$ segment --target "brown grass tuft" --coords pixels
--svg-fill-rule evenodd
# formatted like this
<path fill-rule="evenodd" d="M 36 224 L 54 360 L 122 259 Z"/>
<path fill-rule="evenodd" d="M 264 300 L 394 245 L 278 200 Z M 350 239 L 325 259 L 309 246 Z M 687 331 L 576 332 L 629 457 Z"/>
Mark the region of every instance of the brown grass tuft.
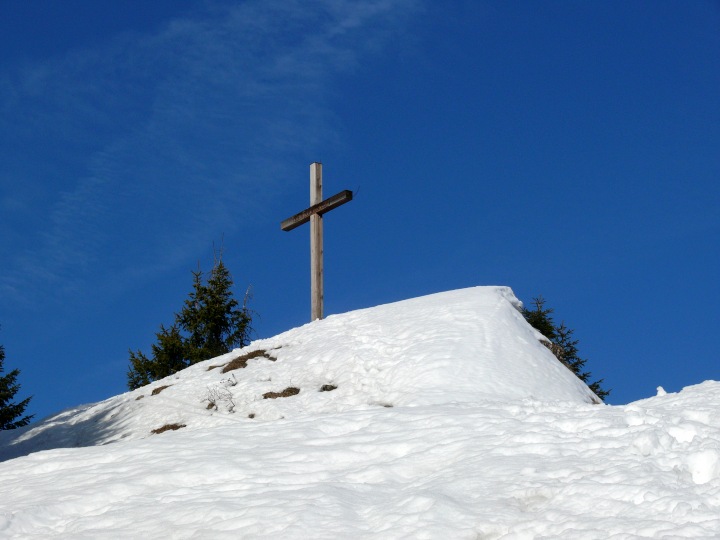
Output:
<path fill-rule="evenodd" d="M 169 430 L 177 430 L 186 427 L 186 425 L 184 424 L 179 424 L 175 423 L 177 424 L 167 424 L 159 428 L 152 430 L 153 435 L 154 434 L 159 434 Z"/>
<path fill-rule="evenodd" d="M 289 387 L 281 392 L 270 392 L 263 394 L 263 399 L 274 399 L 282 397 L 288 397 L 299 394 L 300 389 L 295 387 Z"/>
<path fill-rule="evenodd" d="M 276 359 L 269 355 L 267 351 L 263 349 L 260 349 L 241 355 L 237 357 L 224 366 L 222 373 L 226 373 L 233 370 L 245 368 L 249 360 L 260 357 L 273 361 Z"/>
<path fill-rule="evenodd" d="M 322 392 L 326 392 L 335 390 L 338 387 L 335 385 L 330 384 L 326 384 L 322 386 L 319 391 Z"/>
<path fill-rule="evenodd" d="M 157 395 L 165 389 L 173 385 L 164 385 L 166 386 L 161 386 L 156 388 L 152 390 L 151 395 Z"/>

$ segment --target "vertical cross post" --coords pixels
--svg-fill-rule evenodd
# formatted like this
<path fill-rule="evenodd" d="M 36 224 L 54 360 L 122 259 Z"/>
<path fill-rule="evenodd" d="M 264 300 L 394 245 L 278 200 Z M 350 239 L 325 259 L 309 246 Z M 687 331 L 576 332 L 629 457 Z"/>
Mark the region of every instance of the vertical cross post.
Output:
<path fill-rule="evenodd" d="M 289 231 L 309 221 L 311 230 L 311 321 L 322 319 L 324 315 L 323 310 L 324 295 L 323 290 L 323 223 L 322 218 L 323 214 L 351 200 L 353 195 L 351 191 L 345 190 L 322 201 L 322 163 L 315 162 L 310 165 L 310 207 L 295 215 L 281 222 L 281 230 Z"/>
<path fill-rule="evenodd" d="M 323 318 L 323 219 L 321 214 L 315 213 L 310 216 L 311 252 L 311 321 Z M 310 205 L 311 207 L 322 202 L 322 163 L 315 162 L 310 165 Z"/>

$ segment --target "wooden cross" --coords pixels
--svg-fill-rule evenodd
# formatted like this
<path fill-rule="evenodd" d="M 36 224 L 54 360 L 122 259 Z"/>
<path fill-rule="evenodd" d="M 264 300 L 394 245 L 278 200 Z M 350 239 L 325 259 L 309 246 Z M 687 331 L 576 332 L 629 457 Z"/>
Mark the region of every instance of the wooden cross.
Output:
<path fill-rule="evenodd" d="M 311 321 L 323 318 L 323 234 L 322 215 L 334 209 L 343 204 L 352 200 L 352 191 L 345 190 L 325 200 L 322 200 L 322 163 L 315 162 L 310 165 L 310 207 L 295 215 L 281 222 L 281 230 L 288 231 L 310 221 L 311 266 Z"/>

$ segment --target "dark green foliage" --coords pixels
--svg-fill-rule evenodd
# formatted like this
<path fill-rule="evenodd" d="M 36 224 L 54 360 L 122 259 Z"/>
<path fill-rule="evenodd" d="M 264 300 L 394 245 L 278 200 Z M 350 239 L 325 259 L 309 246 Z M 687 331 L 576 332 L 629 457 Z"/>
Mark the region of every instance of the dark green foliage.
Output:
<path fill-rule="evenodd" d="M 136 352 L 130 350 L 130 366 L 127 373 L 128 383 L 128 389 L 133 390 L 148 384 L 154 380 L 153 371 L 153 360 L 149 359 L 139 350 Z"/>
<path fill-rule="evenodd" d="M 233 298 L 231 289 L 233 283 L 229 272 L 222 260 L 218 260 L 209 275 L 207 284 L 203 285 L 201 271 L 193 272 L 194 280 L 193 290 L 177 318 L 177 323 L 188 335 L 187 341 L 191 363 L 197 362 L 218 356 L 238 347 L 242 347 L 248 344 L 251 318 L 248 309 L 240 308 L 237 301 Z"/>
<path fill-rule="evenodd" d="M 526 320 L 550 341 L 546 344 L 557 358 L 583 381 L 602 401 L 609 394 L 611 390 L 604 390 L 601 386 L 604 379 L 589 383 L 591 373 L 583 370 L 587 360 L 578 357 L 578 340 L 573 338 L 574 330 L 570 329 L 562 321 L 559 325 L 555 324 L 552 317 L 553 309 L 545 307 L 545 299 L 540 296 L 533 299 L 534 310 L 523 308 L 523 314 Z"/>
<path fill-rule="evenodd" d="M 169 330 L 161 325 L 161 329 L 156 335 L 158 342 L 151 347 L 153 358 L 156 364 L 153 375 L 155 380 L 160 379 L 175 373 L 187 367 L 186 359 L 187 353 L 187 346 L 176 325 L 171 326 Z"/>
<path fill-rule="evenodd" d="M 128 371 L 128 385 L 131 390 L 167 376 L 198 362 L 224 354 L 237 347 L 242 347 L 248 344 L 251 331 L 251 313 L 247 306 L 248 296 L 242 307 L 233 296 L 232 291 L 233 282 L 229 270 L 218 257 L 205 282 L 203 273 L 199 270 L 193 273 L 193 289 L 184 303 L 182 310 L 175 317 L 175 323 L 169 330 L 163 326 L 156 335 L 157 343 L 152 346 L 152 357 L 148 358 L 141 352 L 130 351 L 130 367 Z"/>
<path fill-rule="evenodd" d="M 148 358 L 140 351 L 134 352 L 130 350 L 130 367 L 128 371 L 128 385 L 130 389 L 135 389 L 180 371 L 189 365 L 186 356 L 187 347 L 176 325 L 168 329 L 161 325 L 160 331 L 156 333 L 157 343 L 151 346 L 152 357 Z"/>
<path fill-rule="evenodd" d="M 34 415 L 27 415 L 23 416 L 26 408 L 31 399 L 31 396 L 19 402 L 12 401 L 21 387 L 16 381 L 20 372 L 17 368 L 11 371 L 6 375 L 3 376 L 5 355 L 4 347 L 0 344 L 0 430 L 12 429 L 27 425 Z"/>
<path fill-rule="evenodd" d="M 541 296 L 533 299 L 534 310 L 529 310 L 523 307 L 523 314 L 526 320 L 537 330 L 551 341 L 554 341 L 557 337 L 554 323 L 551 315 L 553 311 L 552 309 L 544 307 L 545 299 Z"/>
<path fill-rule="evenodd" d="M 199 270 L 193 273 L 193 289 L 189 294 L 180 313 L 175 316 L 177 324 L 185 331 L 189 334 L 185 342 L 189 349 L 193 350 L 193 356 L 202 356 L 202 350 L 205 349 L 204 344 L 207 340 L 203 333 L 203 328 L 206 323 L 202 320 L 204 312 L 207 308 L 206 303 L 207 296 L 203 280 L 203 273 Z"/>

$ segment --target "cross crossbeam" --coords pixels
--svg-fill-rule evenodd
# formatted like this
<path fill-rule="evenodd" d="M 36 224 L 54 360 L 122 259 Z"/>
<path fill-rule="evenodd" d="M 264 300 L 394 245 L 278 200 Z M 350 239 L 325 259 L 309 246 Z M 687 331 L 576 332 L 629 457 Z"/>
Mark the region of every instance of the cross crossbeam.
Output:
<path fill-rule="evenodd" d="M 281 230 L 290 231 L 305 223 L 310 222 L 311 250 L 311 321 L 323 318 L 323 230 L 322 215 L 352 200 L 352 191 L 345 190 L 327 199 L 322 200 L 322 163 L 316 162 L 310 165 L 310 207 L 291 217 L 281 222 Z"/>
<path fill-rule="evenodd" d="M 281 229 L 284 231 L 290 231 L 308 222 L 313 214 L 322 215 L 330 211 L 347 202 L 351 201 L 353 196 L 352 191 L 345 190 L 319 203 L 314 205 L 303 211 L 281 222 Z"/>

